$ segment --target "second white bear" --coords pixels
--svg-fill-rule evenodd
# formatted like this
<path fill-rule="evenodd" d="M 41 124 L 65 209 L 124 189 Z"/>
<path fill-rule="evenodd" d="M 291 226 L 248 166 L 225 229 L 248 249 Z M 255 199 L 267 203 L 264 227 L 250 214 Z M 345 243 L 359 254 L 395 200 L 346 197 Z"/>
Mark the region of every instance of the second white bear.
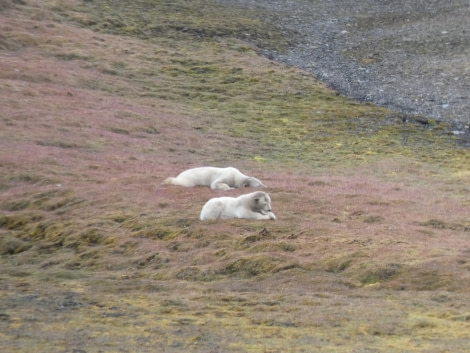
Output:
<path fill-rule="evenodd" d="M 203 207 L 201 211 L 200 218 L 202 220 L 208 220 L 234 218 L 238 218 L 262 220 L 277 219 L 271 209 L 271 201 L 270 196 L 265 192 L 260 191 L 242 195 L 236 198 L 232 197 L 222 197 L 210 199 Z"/>
<path fill-rule="evenodd" d="M 249 187 L 253 188 L 260 187 L 265 187 L 265 185 L 259 180 L 253 177 L 246 176 L 237 169 L 233 167 L 222 168 L 214 167 L 199 167 L 197 168 L 189 169 L 181 173 L 176 177 L 168 177 L 162 184 L 173 184 L 187 187 L 202 186 L 208 186 L 212 189 L 227 190 L 235 188 L 240 188 Z"/>

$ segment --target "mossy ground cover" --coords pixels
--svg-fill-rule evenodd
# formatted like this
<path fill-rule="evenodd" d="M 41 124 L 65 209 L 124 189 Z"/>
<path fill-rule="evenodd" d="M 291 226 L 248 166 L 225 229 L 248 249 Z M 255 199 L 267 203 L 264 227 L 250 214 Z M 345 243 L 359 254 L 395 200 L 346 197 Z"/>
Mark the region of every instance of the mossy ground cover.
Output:
<path fill-rule="evenodd" d="M 414 119 L 339 96 L 302 71 L 277 64 L 257 55 L 256 45 L 285 47 L 288 43 L 284 33 L 261 23 L 262 14 L 210 1 L 179 2 L 29 1 L 24 3 L 1 1 L 0 62 L 0 255 L 0 342 L 6 351 L 167 352 L 362 352 L 463 352 L 467 349 L 469 306 L 469 153 L 432 122 L 406 123 Z M 197 219 L 205 200 L 220 194 L 205 188 L 186 189 L 161 184 L 162 180 L 189 167 L 208 164 L 233 165 L 262 179 L 268 185 L 278 222 L 227 221 L 202 223 Z"/>

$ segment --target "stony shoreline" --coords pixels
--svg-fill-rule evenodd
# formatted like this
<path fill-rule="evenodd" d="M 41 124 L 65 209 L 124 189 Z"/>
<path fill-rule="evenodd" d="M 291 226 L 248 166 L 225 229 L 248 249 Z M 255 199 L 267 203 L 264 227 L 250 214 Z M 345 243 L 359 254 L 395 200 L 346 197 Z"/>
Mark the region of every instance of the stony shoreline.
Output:
<path fill-rule="evenodd" d="M 470 141 L 470 62 L 470 2 L 463 0 L 438 0 L 425 2 L 356 0 L 349 1 L 289 0 L 237 0 L 239 5 L 262 9 L 268 16 L 262 19 L 285 31 L 296 34 L 290 49 L 283 53 L 263 49 L 263 54 L 277 61 L 301 68 L 312 73 L 340 93 L 363 102 L 371 102 L 401 112 L 436 121 L 446 123 L 449 131 L 466 142 Z"/>

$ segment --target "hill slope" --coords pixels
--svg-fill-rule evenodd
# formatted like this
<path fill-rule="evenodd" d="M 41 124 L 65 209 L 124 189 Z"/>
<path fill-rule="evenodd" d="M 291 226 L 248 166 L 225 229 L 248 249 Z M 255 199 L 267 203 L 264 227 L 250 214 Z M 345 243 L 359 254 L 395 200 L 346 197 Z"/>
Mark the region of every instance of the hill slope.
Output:
<path fill-rule="evenodd" d="M 79 352 L 294 352 L 311 351 L 464 352 L 468 343 L 469 283 L 469 151 L 457 147 L 454 140 L 432 122 L 407 123 L 408 117 L 371 105 L 363 105 L 338 95 L 306 73 L 257 56 L 257 44 L 283 50 L 289 45 L 288 37 L 258 21 L 259 14 L 207 0 L 173 4 L 157 1 L 0 1 L 0 212 L 0 343 L 7 352 Z M 274 222 L 234 220 L 208 223 L 197 221 L 205 200 L 218 195 L 238 195 L 240 191 L 215 192 L 205 188 L 188 189 L 160 184 L 165 178 L 195 165 L 231 165 L 266 182 L 278 220 Z"/>

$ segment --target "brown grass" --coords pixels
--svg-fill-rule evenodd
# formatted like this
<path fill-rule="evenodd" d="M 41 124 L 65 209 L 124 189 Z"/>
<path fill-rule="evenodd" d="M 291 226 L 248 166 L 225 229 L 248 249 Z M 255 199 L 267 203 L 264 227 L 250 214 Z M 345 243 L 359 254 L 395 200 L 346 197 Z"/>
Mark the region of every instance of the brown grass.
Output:
<path fill-rule="evenodd" d="M 232 27 L 203 16 L 184 25 L 192 30 L 165 29 L 160 36 L 142 37 L 131 5 L 120 10 L 122 19 L 135 27 L 109 26 L 114 12 L 98 23 L 102 2 L 29 1 L 25 3 L 0 1 L 0 263 L 0 344 L 9 352 L 51 351 L 190 352 L 466 352 L 468 340 L 469 294 L 470 213 L 468 151 L 458 148 L 450 136 L 403 123 L 396 114 L 370 105 L 360 105 L 330 91 L 304 73 L 257 56 L 251 43 L 244 42 Z M 160 184 L 164 179 L 193 165 L 232 165 L 266 182 L 278 221 L 198 222 L 199 211 L 208 198 L 224 194 L 235 196 L 240 191 L 218 192 L 203 188 L 188 189 Z M 262 38 L 258 22 L 246 16 L 245 27 Z M 197 40 L 201 21 L 211 21 L 212 31 Z M 215 6 L 210 0 L 198 4 Z"/>

